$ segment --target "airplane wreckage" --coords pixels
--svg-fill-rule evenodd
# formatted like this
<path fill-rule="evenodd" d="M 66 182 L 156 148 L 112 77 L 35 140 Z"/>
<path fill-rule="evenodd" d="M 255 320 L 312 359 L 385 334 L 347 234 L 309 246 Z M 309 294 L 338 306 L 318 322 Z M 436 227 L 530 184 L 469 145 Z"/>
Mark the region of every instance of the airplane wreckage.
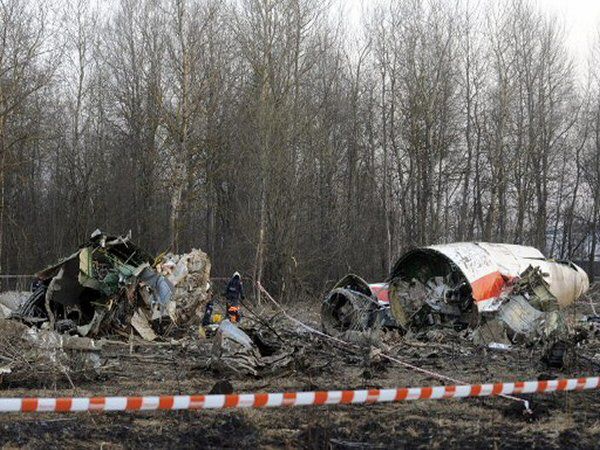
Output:
<path fill-rule="evenodd" d="M 404 333 L 422 331 L 434 328 L 447 328 L 465 332 L 475 343 L 504 350 L 515 344 L 531 343 L 541 340 L 557 342 L 568 333 L 564 311 L 589 289 L 589 281 L 586 273 L 572 262 L 548 259 L 535 248 L 517 245 L 478 242 L 438 245 L 414 249 L 401 256 L 393 267 L 389 278 L 385 283 L 369 284 L 356 275 L 346 275 L 327 295 L 322 305 L 321 316 L 324 330 L 331 334 L 358 333 L 394 327 Z"/>
<path fill-rule="evenodd" d="M 35 357 L 44 356 L 51 365 L 59 361 L 70 361 L 69 349 L 86 350 L 92 365 L 97 366 L 99 348 L 106 338 L 150 341 L 190 337 L 189 330 L 198 329 L 201 336 L 215 335 L 207 366 L 219 373 L 258 376 L 288 369 L 303 351 L 302 339 L 288 326 L 274 319 L 248 318 L 239 326 L 223 319 L 223 315 L 211 312 L 210 259 L 199 249 L 182 255 L 166 254 L 154 257 L 133 243 L 130 236 L 113 236 L 97 230 L 73 254 L 37 273 L 32 292 L 19 300 L 12 299 L 8 306 L 0 301 L 0 335 L 14 335 L 17 347 L 32 348 L 29 353 Z M 550 363 L 560 367 L 566 352 L 560 346 L 570 334 L 564 311 L 589 289 L 589 282 L 586 273 L 574 263 L 547 259 L 536 249 L 517 245 L 480 243 L 457 243 L 413 249 L 395 263 L 387 282 L 369 284 L 356 275 L 348 275 L 338 282 L 325 298 L 321 308 L 322 327 L 327 334 L 345 337 L 347 341 L 362 342 L 376 338 L 381 330 L 397 330 L 402 334 L 425 334 L 432 330 L 452 330 L 480 345 L 507 350 L 511 345 L 543 343 Z M 11 364 L 0 368 L 5 373 L 25 373 L 28 366 Z"/>
<path fill-rule="evenodd" d="M 32 294 L 9 316 L 28 325 L 42 326 L 63 333 L 76 334 L 87 337 L 96 337 L 110 334 L 128 336 L 134 331 L 146 340 L 154 340 L 159 334 L 167 334 L 172 328 L 201 318 L 208 295 L 210 270 L 210 262 L 206 254 L 197 249 L 183 255 L 168 254 L 155 258 L 132 242 L 130 236 L 110 236 L 98 230 L 76 252 L 55 264 L 37 273 Z"/>

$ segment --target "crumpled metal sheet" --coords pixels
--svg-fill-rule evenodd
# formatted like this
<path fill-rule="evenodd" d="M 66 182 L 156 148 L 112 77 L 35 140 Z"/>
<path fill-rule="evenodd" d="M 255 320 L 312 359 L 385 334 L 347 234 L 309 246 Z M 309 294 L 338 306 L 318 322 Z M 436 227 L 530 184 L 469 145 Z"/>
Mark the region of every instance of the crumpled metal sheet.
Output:
<path fill-rule="evenodd" d="M 139 275 L 141 280 L 149 286 L 152 290 L 153 303 L 165 306 L 170 302 L 174 289 L 173 284 L 165 277 L 157 273 L 149 267 L 145 267 Z"/>
<path fill-rule="evenodd" d="M 133 315 L 131 319 L 131 325 L 138 333 L 142 338 L 148 341 L 154 341 L 157 337 L 156 333 L 152 329 L 148 320 L 143 311 L 138 308 Z"/>
<path fill-rule="evenodd" d="M 10 317 L 13 313 L 15 311 L 2 304 L 0 304 L 0 319 L 4 319 Z"/>
<path fill-rule="evenodd" d="M 15 311 L 19 309 L 27 300 L 32 293 L 28 291 L 5 291 L 0 294 L 0 310 L 3 305 L 8 311 Z"/>
<path fill-rule="evenodd" d="M 174 288 L 171 301 L 176 303 L 176 309 L 174 314 L 178 323 L 187 323 L 193 321 L 200 322 L 204 312 L 204 307 L 208 298 L 208 292 L 210 285 L 210 279 L 211 263 L 210 259 L 206 253 L 198 249 L 193 249 L 189 252 L 181 255 L 166 255 L 167 259 L 175 263 L 175 269 L 171 274 L 160 273 L 173 281 Z"/>
<path fill-rule="evenodd" d="M 84 286 L 81 285 L 78 280 L 79 270 L 79 261 L 76 257 L 65 261 L 56 274 L 49 283 L 46 293 L 46 300 L 50 302 L 55 302 L 64 305 L 77 305 L 80 301 L 80 296 L 84 290 Z"/>
<path fill-rule="evenodd" d="M 244 331 L 226 319 L 220 325 L 213 341 L 212 354 L 207 366 L 220 373 L 241 376 L 259 376 L 274 375 L 288 369 L 295 361 L 295 347 L 291 345 L 282 345 L 277 335 L 271 335 L 273 329 L 266 330 L 260 325 L 251 326 Z"/>
<path fill-rule="evenodd" d="M 544 315 L 542 312 L 536 309 L 521 295 L 517 295 L 511 297 L 500 309 L 496 316 L 509 327 L 513 332 L 527 335 L 533 333 L 539 325 L 540 318 Z"/>
<path fill-rule="evenodd" d="M 260 353 L 258 349 L 249 336 L 229 321 L 225 319 L 220 325 L 215 336 L 212 349 L 212 355 L 209 361 L 209 366 L 220 373 L 257 376 L 259 367 Z"/>
<path fill-rule="evenodd" d="M 503 347 L 511 344 L 507 335 L 505 326 L 498 318 L 485 321 L 474 330 L 472 338 L 474 344 L 488 347 L 492 344 L 498 344 Z"/>
<path fill-rule="evenodd" d="M 358 291 L 345 288 L 335 288 L 328 295 L 321 307 L 321 319 L 323 328 L 326 333 L 333 335 L 339 335 L 349 331 L 355 331 L 362 332 L 374 329 L 379 325 L 378 314 L 379 308 L 377 303 L 370 297 Z"/>
<path fill-rule="evenodd" d="M 389 293 L 389 283 L 379 283 L 369 284 L 362 278 L 354 274 L 348 274 L 338 281 L 327 295 L 321 306 L 321 320 L 323 329 L 329 334 L 338 335 L 350 333 L 376 333 L 383 327 L 397 327 L 396 321 L 390 312 Z"/>

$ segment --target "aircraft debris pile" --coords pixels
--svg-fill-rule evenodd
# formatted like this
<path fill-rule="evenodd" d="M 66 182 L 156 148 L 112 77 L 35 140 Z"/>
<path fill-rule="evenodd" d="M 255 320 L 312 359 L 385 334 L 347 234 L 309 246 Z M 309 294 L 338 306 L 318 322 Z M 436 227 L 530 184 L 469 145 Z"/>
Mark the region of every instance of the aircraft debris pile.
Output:
<path fill-rule="evenodd" d="M 397 328 L 404 333 L 413 333 L 434 329 L 449 329 L 467 334 L 474 343 L 492 348 L 506 349 L 515 344 L 532 344 L 542 342 L 551 347 L 565 339 L 570 332 L 563 312 L 589 289 L 589 281 L 584 271 L 571 262 L 547 259 L 536 249 L 519 245 L 479 243 L 457 243 L 415 249 L 404 254 L 394 265 L 387 284 L 378 284 L 378 294 L 386 300 L 379 302 L 367 283 L 354 275 L 343 278 L 328 295 L 322 305 L 322 322 L 324 330 L 330 334 L 351 329 L 362 331 L 380 327 Z M 391 312 L 392 320 L 379 320 Z"/>
<path fill-rule="evenodd" d="M 24 323 L 63 333 L 92 337 L 113 335 L 127 337 L 134 331 L 146 340 L 154 340 L 159 335 L 166 335 L 178 326 L 199 322 L 208 293 L 210 270 L 210 262 L 206 254 L 196 249 L 185 255 L 166 255 L 155 260 L 151 255 L 131 242 L 130 236 L 110 236 L 98 230 L 76 252 L 52 266 L 36 274 L 38 278 L 34 292 L 11 316 L 20 320 Z"/>
<path fill-rule="evenodd" d="M 213 342 L 211 357 L 207 365 L 215 371 L 224 375 L 247 375 L 257 377 L 279 374 L 290 369 L 302 359 L 303 345 L 293 331 L 285 324 L 273 318 L 268 322 L 248 319 L 239 328 L 228 320 L 221 322 Z"/>

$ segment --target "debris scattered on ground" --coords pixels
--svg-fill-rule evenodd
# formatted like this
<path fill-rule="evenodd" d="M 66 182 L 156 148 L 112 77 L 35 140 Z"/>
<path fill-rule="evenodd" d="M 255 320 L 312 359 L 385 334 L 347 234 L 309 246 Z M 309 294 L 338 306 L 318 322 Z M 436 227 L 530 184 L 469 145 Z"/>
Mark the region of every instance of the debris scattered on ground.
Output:
<path fill-rule="evenodd" d="M 0 319 L 7 318 L 16 312 L 27 300 L 31 294 L 30 292 L 14 291 L 6 291 L 1 293 L 0 294 Z"/>
<path fill-rule="evenodd" d="M 370 285 L 355 275 L 344 277 L 322 303 L 310 302 L 256 306 L 249 299 L 243 320 L 237 325 L 223 319 L 224 308 L 217 296 L 209 303 L 210 260 L 199 249 L 183 255 L 166 254 L 154 259 L 133 245 L 128 238 L 98 235 L 83 246 L 72 260 L 41 272 L 42 292 L 6 295 L 16 300 L 8 305 L 13 320 L 0 320 L 0 383 L 9 396 L 22 396 L 34 388 L 51 387 L 54 395 L 110 394 L 131 395 L 161 392 L 218 393 L 336 389 L 342 387 L 361 389 L 432 384 L 432 377 L 439 376 L 476 383 L 558 375 L 565 377 L 590 373 L 600 367 L 600 321 L 591 302 L 568 303 L 586 287 L 575 268 L 566 263 L 558 263 L 564 269 L 549 271 L 527 256 L 519 264 L 517 276 L 503 270 L 512 266 L 502 261 L 500 293 L 482 306 L 474 295 L 481 287 L 463 275 L 462 262 L 428 256 L 414 256 L 421 266 L 403 272 L 407 277 Z M 487 413 L 484 423 L 514 425 L 515 414 L 502 401 L 461 404 L 461 417 L 467 410 L 473 423 Z M 348 430 L 370 414 L 369 429 L 338 435 L 353 439 L 330 440 L 346 445 L 361 442 L 377 423 L 375 437 L 386 435 L 389 427 L 380 424 L 382 407 L 357 412 Z M 565 407 L 563 396 L 534 403 L 535 412 Z M 597 394 L 589 393 L 581 397 L 591 407 L 597 404 Z M 335 335 L 338 340 L 326 338 L 316 330 L 321 320 L 325 333 Z M 572 283 L 570 290 L 556 291 L 555 283 Z M 290 430 L 306 420 L 299 410 Z M 457 404 L 436 411 L 452 416 Z M 91 262 L 92 271 L 81 271 L 81 260 Z M 393 302 L 399 302 L 405 313 L 396 316 Z M 77 299 L 66 301 L 66 292 L 78 293 Z M 271 416 L 273 421 L 290 412 L 283 410 Z M 267 415 L 238 416 L 255 421 Z M 444 406 L 423 404 L 427 411 Z M 126 427 L 136 427 L 138 417 Z M 411 405 L 402 410 L 409 416 Z"/>
<path fill-rule="evenodd" d="M 260 356 L 258 349 L 249 336 L 233 324 L 228 320 L 224 320 L 218 329 L 214 339 L 212 355 L 209 366 L 221 373 L 232 373 L 238 375 L 248 375 L 257 376 Z"/>
<path fill-rule="evenodd" d="M 48 378 L 65 377 L 70 380 L 74 374 L 80 374 L 90 373 L 100 368 L 101 364 L 99 353 L 102 348 L 102 343 L 83 337 L 60 334 L 55 331 L 39 329 L 21 324 L 13 320 L 0 320 L 0 359 L 4 380 L 17 380 L 21 382 L 26 381 L 43 380 Z"/>
<path fill-rule="evenodd" d="M 292 339 L 283 339 L 275 329 L 278 325 L 271 320 L 268 327 L 258 322 L 247 320 L 242 329 L 225 319 L 219 326 L 213 342 L 212 353 L 208 366 L 220 374 L 239 375 L 237 376 L 250 375 L 256 377 L 281 373 L 291 367 L 298 356 Z"/>

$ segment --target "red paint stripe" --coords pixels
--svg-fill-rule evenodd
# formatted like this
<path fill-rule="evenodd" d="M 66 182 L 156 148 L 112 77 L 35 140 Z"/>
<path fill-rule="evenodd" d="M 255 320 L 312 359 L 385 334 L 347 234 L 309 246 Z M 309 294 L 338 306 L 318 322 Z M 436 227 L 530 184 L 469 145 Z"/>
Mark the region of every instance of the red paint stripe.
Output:
<path fill-rule="evenodd" d="M 366 403 L 374 403 L 378 401 L 380 393 L 380 390 L 378 389 L 369 389 L 367 395 Z"/>
<path fill-rule="evenodd" d="M 348 390 L 343 390 L 342 393 L 340 403 L 343 404 L 347 404 L 352 403 L 352 402 L 354 398 L 354 391 Z"/>
<path fill-rule="evenodd" d="M 587 378 L 579 378 L 578 377 L 577 382 L 576 390 L 579 391 L 583 390 L 585 386 Z"/>
<path fill-rule="evenodd" d="M 288 392 L 283 394 L 283 406 L 293 406 L 295 403 L 297 396 L 298 395 L 294 392 Z"/>
<path fill-rule="evenodd" d="M 168 410 L 173 409 L 174 403 L 174 397 L 172 396 L 162 396 L 159 398 L 159 402 L 158 409 L 164 410 Z"/>
<path fill-rule="evenodd" d="M 254 395 L 254 401 L 253 406 L 258 408 L 263 407 L 268 403 L 269 398 L 269 394 L 263 393 L 259 393 Z"/>
<path fill-rule="evenodd" d="M 379 301 L 386 303 L 389 303 L 389 285 L 385 285 L 381 286 L 377 285 L 369 285 L 369 286 Z"/>
<path fill-rule="evenodd" d="M 126 411 L 127 410 L 140 410 L 142 406 L 143 401 L 143 397 L 127 397 Z"/>
<path fill-rule="evenodd" d="M 548 386 L 548 382 L 545 380 L 540 380 L 542 381 L 538 381 L 538 385 L 537 392 L 545 392 Z"/>
<path fill-rule="evenodd" d="M 567 388 L 568 384 L 567 380 L 561 379 L 563 380 L 559 380 L 557 384 L 557 390 L 562 391 L 563 391 Z"/>
<path fill-rule="evenodd" d="M 60 412 L 67 412 L 71 411 L 72 402 L 72 398 L 60 398 L 56 399 L 55 411 Z"/>
<path fill-rule="evenodd" d="M 423 387 L 422 389 L 421 387 L 421 392 L 419 398 L 424 399 L 430 399 L 432 395 L 433 391 L 434 390 L 430 387 Z"/>
<path fill-rule="evenodd" d="M 482 390 L 482 386 L 478 384 L 474 385 L 471 385 L 470 391 L 470 395 L 473 396 L 479 396 Z"/>
<path fill-rule="evenodd" d="M 106 401 L 105 397 L 94 397 L 90 398 L 89 403 L 88 410 L 92 411 L 99 410 L 103 410 L 105 406 Z"/>
<path fill-rule="evenodd" d="M 232 395 L 226 395 L 225 398 L 224 408 L 233 408 L 238 406 L 239 404 L 239 395 L 235 394 L 230 394 Z"/>
<path fill-rule="evenodd" d="M 204 406 L 205 400 L 205 396 L 203 395 L 197 395 L 193 396 L 190 396 L 189 409 L 202 409 Z"/>
<path fill-rule="evenodd" d="M 499 271 L 496 271 L 488 274 L 476 280 L 471 283 L 472 295 L 476 302 L 498 297 L 501 293 L 505 285 L 505 280 Z"/>
<path fill-rule="evenodd" d="M 319 392 L 315 392 L 315 397 L 314 404 L 317 405 L 321 405 L 325 404 L 328 398 L 328 392 L 324 391 L 317 391 Z"/>
<path fill-rule="evenodd" d="M 456 392 L 456 386 L 446 386 L 445 389 L 444 398 L 453 398 Z"/>
<path fill-rule="evenodd" d="M 33 412 L 37 411 L 38 405 L 39 402 L 37 398 L 23 398 L 21 402 L 21 411 L 24 412 Z"/>
<path fill-rule="evenodd" d="M 408 395 L 409 390 L 405 388 L 404 388 L 397 389 L 397 390 L 395 398 L 396 401 L 401 401 L 406 399 Z"/>

